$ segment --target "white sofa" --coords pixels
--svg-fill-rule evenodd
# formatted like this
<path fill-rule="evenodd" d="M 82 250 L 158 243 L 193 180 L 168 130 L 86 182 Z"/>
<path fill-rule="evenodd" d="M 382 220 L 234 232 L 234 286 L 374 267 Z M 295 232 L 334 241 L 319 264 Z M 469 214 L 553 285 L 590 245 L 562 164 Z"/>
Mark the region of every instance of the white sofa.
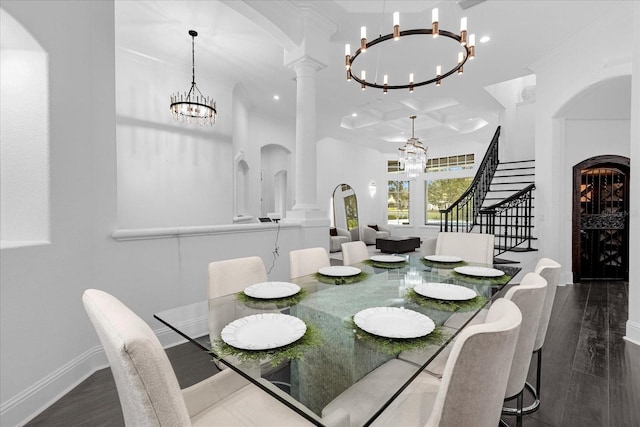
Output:
<path fill-rule="evenodd" d="M 360 227 L 360 240 L 364 242 L 368 245 L 374 245 L 377 238 L 387 238 L 391 236 L 391 230 L 388 226 L 376 224 L 378 230 L 374 229 L 369 225 Z"/>
<path fill-rule="evenodd" d="M 347 230 L 340 228 L 336 228 L 336 235 L 334 236 L 330 235 L 330 252 L 336 252 L 341 251 L 341 247 L 342 243 L 346 243 L 351 241 L 351 233 Z"/>

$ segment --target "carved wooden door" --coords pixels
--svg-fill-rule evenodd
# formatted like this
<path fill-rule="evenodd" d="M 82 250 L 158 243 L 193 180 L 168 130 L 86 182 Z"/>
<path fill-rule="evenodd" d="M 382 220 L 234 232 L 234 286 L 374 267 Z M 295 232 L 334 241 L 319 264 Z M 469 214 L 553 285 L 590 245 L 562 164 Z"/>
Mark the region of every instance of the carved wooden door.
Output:
<path fill-rule="evenodd" d="M 628 166 L 602 163 L 585 168 L 581 168 L 579 174 L 574 175 L 576 198 L 574 198 L 574 279 L 610 279 L 624 280 L 628 278 Z M 576 224 L 578 228 L 578 236 L 575 235 Z M 578 263 L 576 271 L 576 256 Z"/>

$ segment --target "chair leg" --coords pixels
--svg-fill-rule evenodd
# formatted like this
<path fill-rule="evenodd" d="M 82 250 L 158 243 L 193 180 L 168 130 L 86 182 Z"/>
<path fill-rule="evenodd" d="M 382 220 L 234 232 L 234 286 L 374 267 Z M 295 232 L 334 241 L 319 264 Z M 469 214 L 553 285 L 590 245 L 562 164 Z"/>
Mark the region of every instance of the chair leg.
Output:
<path fill-rule="evenodd" d="M 523 415 L 522 411 L 523 407 L 523 400 L 524 388 L 520 393 L 517 398 L 517 406 L 516 423 L 516 427 L 522 427 L 522 423 Z"/>
<path fill-rule="evenodd" d="M 535 401 L 530 405 L 522 409 L 523 414 L 529 414 L 534 412 L 538 410 L 540 405 L 541 378 L 542 347 L 540 349 L 536 351 L 537 355 L 537 365 L 536 380 L 536 384 L 535 389 L 530 383 L 525 383 L 525 388 L 529 390 L 532 395 Z"/>
<path fill-rule="evenodd" d="M 534 402 L 530 405 L 526 407 L 520 407 L 520 411 L 522 415 L 526 415 L 534 412 L 538 410 L 540 405 L 540 395 L 541 373 L 542 348 L 533 353 L 537 353 L 537 360 L 536 383 L 535 387 L 526 381 L 525 385 L 525 389 L 529 391 L 534 398 Z M 514 408 L 510 408 L 504 407 L 502 411 L 503 415 L 518 415 L 518 409 Z"/>
<path fill-rule="evenodd" d="M 524 387 L 518 394 L 505 400 L 505 401 L 509 401 L 515 398 L 516 400 L 516 408 L 512 408 L 502 407 L 502 415 L 516 415 L 516 427 L 522 427 L 523 409 L 523 405 Z M 501 426 L 507 425 L 501 418 L 500 423 Z"/>

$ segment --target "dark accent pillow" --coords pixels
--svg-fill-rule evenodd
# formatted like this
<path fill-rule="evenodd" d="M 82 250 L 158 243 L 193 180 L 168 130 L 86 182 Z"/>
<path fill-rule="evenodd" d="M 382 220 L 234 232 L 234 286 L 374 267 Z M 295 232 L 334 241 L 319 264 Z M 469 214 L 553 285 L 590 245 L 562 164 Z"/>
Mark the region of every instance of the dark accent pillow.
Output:
<path fill-rule="evenodd" d="M 330 236 L 338 236 L 337 229 L 332 227 L 331 229 L 330 227 Z"/>
<path fill-rule="evenodd" d="M 368 227 L 369 227 L 375 230 L 375 231 L 379 231 L 378 226 L 376 225 L 368 225 Z"/>

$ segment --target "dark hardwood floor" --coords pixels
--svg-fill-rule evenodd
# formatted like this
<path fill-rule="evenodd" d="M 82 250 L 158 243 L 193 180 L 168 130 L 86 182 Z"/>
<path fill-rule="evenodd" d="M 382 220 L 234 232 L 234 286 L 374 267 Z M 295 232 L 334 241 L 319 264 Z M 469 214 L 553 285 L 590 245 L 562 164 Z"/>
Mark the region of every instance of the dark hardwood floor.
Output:
<path fill-rule="evenodd" d="M 628 286 L 626 282 L 592 282 L 565 286 L 558 288 L 543 354 L 541 405 L 538 411 L 525 417 L 523 426 L 579 426 L 640 427 L 640 348 L 623 340 L 627 315 Z M 120 426 L 124 424 L 117 393 L 110 370 L 105 368 L 95 373 L 26 425 L 30 426 Z M 219 371 L 208 355 L 191 344 L 184 344 L 166 350 L 183 389 Z M 504 417 L 506 421 L 515 427 L 515 417 Z M 530 382 L 534 381 L 535 371 L 532 365 Z"/>

